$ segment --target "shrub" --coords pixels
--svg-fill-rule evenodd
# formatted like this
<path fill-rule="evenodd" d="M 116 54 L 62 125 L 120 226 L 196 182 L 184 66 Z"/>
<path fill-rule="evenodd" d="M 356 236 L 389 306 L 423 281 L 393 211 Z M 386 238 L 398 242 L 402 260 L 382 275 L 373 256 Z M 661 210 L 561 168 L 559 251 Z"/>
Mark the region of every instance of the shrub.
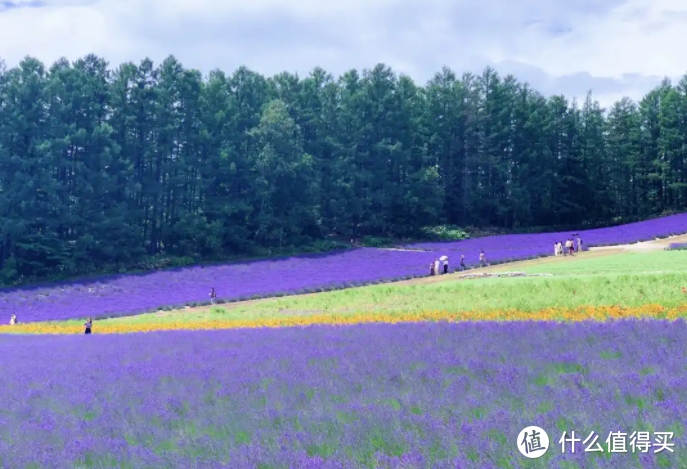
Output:
<path fill-rule="evenodd" d="M 368 247 L 378 248 L 385 247 L 390 247 L 394 245 L 394 240 L 390 238 L 386 237 L 364 236 L 361 240 L 361 245 Z"/>
<path fill-rule="evenodd" d="M 456 241 L 470 238 L 470 235 L 464 230 L 454 225 L 439 225 L 441 226 L 427 227 L 423 228 L 422 231 L 423 235 L 432 240 L 443 241 Z"/>

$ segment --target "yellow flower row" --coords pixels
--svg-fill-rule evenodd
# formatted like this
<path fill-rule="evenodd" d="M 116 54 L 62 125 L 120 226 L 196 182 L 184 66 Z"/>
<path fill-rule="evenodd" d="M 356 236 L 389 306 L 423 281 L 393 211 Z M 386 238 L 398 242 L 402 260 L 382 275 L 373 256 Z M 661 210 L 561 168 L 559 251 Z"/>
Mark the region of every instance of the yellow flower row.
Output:
<path fill-rule="evenodd" d="M 349 325 L 373 323 L 404 323 L 441 321 L 450 322 L 475 321 L 555 321 L 559 322 L 602 321 L 630 318 L 661 319 L 675 320 L 679 318 L 687 318 L 687 305 L 674 308 L 670 308 L 655 304 L 631 308 L 616 306 L 585 306 L 572 309 L 568 308 L 549 308 L 534 312 L 526 312 L 513 309 L 482 312 L 478 311 L 457 312 L 439 311 L 404 312 L 399 313 L 377 312 L 366 312 L 354 314 L 325 314 L 305 316 L 288 316 L 259 319 L 237 320 L 219 320 L 211 319 L 194 321 L 131 323 L 101 323 L 95 322 L 93 332 L 99 334 L 146 332 L 172 330 L 207 330 L 253 328 L 272 328 L 317 325 Z M 80 326 L 56 323 L 29 323 L 10 326 L 0 326 L 0 333 L 51 334 L 80 334 L 84 332 Z"/>

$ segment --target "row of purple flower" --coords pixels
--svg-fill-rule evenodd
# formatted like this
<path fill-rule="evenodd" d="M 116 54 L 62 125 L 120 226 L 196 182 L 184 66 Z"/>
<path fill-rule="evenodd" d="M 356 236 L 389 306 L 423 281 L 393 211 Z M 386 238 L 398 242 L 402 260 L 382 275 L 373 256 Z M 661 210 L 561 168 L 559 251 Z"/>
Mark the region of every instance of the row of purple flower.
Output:
<path fill-rule="evenodd" d="M 208 303 L 210 288 L 215 288 L 219 303 L 264 297 L 340 289 L 367 284 L 392 281 L 427 275 L 430 263 L 442 255 L 448 255 L 451 270 L 458 266 L 462 255 L 468 267 L 478 266 L 480 249 L 485 249 L 487 261 L 491 264 L 554 255 L 554 243 L 571 237 L 573 233 L 544 233 L 540 234 L 496 236 L 449 243 L 422 243 L 410 245 L 411 251 L 366 248 L 320 255 L 303 256 L 202 267 L 198 266 L 134 275 L 123 275 L 97 278 L 87 281 L 58 283 L 46 286 L 0 290 L 0 313 L 16 313 L 22 322 L 29 322 L 88 317 L 104 317 L 139 313 L 159 309 L 170 309 L 189 305 L 193 306 Z M 687 213 L 624 226 L 578 232 L 587 246 L 636 242 L 687 232 Z"/>

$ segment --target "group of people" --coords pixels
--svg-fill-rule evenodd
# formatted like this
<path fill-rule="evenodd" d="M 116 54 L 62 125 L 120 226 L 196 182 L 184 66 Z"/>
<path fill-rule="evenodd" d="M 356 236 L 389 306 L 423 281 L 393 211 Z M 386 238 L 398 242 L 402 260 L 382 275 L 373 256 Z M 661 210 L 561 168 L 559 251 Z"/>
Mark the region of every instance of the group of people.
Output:
<path fill-rule="evenodd" d="M 444 256 L 440 259 L 438 258 L 434 261 L 430 263 L 430 276 L 438 275 L 443 272 L 443 274 L 448 274 L 448 258 Z"/>
<path fill-rule="evenodd" d="M 443 256 L 434 260 L 430 265 L 430 276 L 445 274 L 449 274 L 449 261 L 447 256 Z M 480 265 L 482 267 L 488 266 L 488 264 L 484 250 L 481 250 L 479 257 Z M 465 256 L 461 255 L 459 271 L 465 271 L 467 268 L 465 262 Z"/>
<path fill-rule="evenodd" d="M 575 252 L 581 252 L 583 249 L 582 239 L 577 235 L 576 239 L 570 238 L 564 243 L 560 242 L 554 243 L 554 250 L 555 256 L 565 256 L 569 255 L 573 256 Z"/>
<path fill-rule="evenodd" d="M 554 250 L 555 256 L 565 256 L 569 255 L 574 256 L 574 253 L 583 251 L 583 242 L 580 236 L 575 233 L 571 238 L 567 239 L 565 243 L 561 242 L 554 243 Z M 443 256 L 434 260 L 430 265 L 430 276 L 446 274 L 449 272 L 448 256 Z M 480 267 L 485 267 L 490 265 L 487 261 L 484 250 L 482 249 L 479 256 L 479 261 Z M 466 270 L 465 260 L 465 256 L 461 254 L 460 266 L 459 270 L 462 271 Z M 211 296 L 214 294 L 214 288 Z"/>

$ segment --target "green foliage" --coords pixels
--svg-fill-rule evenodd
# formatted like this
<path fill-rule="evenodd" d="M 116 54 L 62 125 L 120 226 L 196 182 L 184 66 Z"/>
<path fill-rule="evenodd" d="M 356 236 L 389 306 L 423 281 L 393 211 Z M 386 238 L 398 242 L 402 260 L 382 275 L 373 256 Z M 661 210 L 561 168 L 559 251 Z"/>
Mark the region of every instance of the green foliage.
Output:
<path fill-rule="evenodd" d="M 390 238 L 385 237 L 365 236 L 361 239 L 360 245 L 368 247 L 380 248 L 394 246 L 394 240 Z"/>
<path fill-rule="evenodd" d="M 440 225 L 442 226 L 427 227 L 423 228 L 422 231 L 423 235 L 432 240 L 443 241 L 456 241 L 471 238 L 468 232 L 454 225 Z"/>
<path fill-rule="evenodd" d="M 381 64 L 361 73 L 353 70 L 336 79 L 318 67 L 304 79 L 285 72 L 269 79 L 242 67 L 230 75 L 215 70 L 206 78 L 171 57 L 156 65 L 148 59 L 110 69 L 104 59 L 90 55 L 71 63 L 63 58 L 48 68 L 35 58 L 26 58 L 11 70 L 0 69 L 0 282 L 8 284 L 109 272 L 166 268 L 197 262 L 335 248 L 332 233 L 345 240 L 363 238 L 364 245 L 385 246 L 393 239 L 430 238 L 441 240 L 463 239 L 466 233 L 456 226 L 506 230 L 561 226 L 589 226 L 683 210 L 687 201 L 686 130 L 682 120 L 687 113 L 687 78 L 676 87 L 665 81 L 638 103 L 623 99 L 604 112 L 589 94 L 581 107 L 561 96 L 547 98 L 512 77 L 501 77 L 490 67 L 481 74 L 458 77 L 446 67 L 423 87 Z"/>

